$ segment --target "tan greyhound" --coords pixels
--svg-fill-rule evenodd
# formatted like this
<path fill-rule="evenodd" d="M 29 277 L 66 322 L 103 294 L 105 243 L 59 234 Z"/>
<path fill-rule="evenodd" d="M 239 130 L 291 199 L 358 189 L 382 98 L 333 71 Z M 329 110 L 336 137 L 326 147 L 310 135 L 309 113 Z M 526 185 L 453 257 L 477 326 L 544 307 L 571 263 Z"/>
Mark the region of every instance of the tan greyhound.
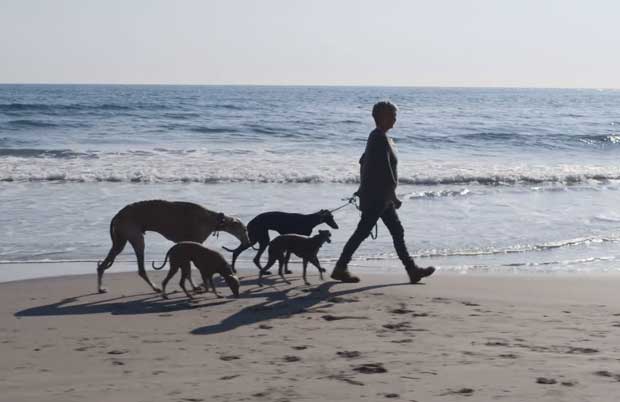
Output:
<path fill-rule="evenodd" d="M 102 293 L 107 291 L 102 286 L 102 277 L 105 270 L 112 266 L 116 256 L 120 253 L 128 241 L 132 246 L 137 258 L 139 276 L 143 278 L 155 292 L 162 291 L 150 281 L 146 273 L 144 265 L 144 232 L 153 231 L 162 235 L 167 239 L 176 243 L 183 241 L 191 241 L 199 243 L 203 243 L 212 233 L 220 231 L 226 232 L 236 237 L 243 244 L 249 243 L 246 227 L 239 219 L 206 209 L 199 205 L 187 202 L 172 202 L 161 200 L 150 200 L 129 204 L 119 211 L 113 218 L 110 224 L 110 234 L 112 241 L 112 246 L 105 259 L 97 264 L 98 282 L 98 291 Z M 196 288 L 190 277 L 190 283 Z"/>
<path fill-rule="evenodd" d="M 233 293 L 235 297 L 239 297 L 239 280 L 233 274 L 231 267 L 220 253 L 207 248 L 196 242 L 179 242 L 168 250 L 163 263 L 160 267 L 156 267 L 154 262 L 152 262 L 153 268 L 157 270 L 161 269 L 165 266 L 168 259 L 170 260 L 170 269 L 168 274 L 162 284 L 162 295 L 164 299 L 168 299 L 165 290 L 167 284 L 179 269 L 181 269 L 181 276 L 180 285 L 187 296 L 191 299 L 193 298 L 186 288 L 185 283 L 186 279 L 191 279 L 191 263 L 193 263 L 200 272 L 207 292 L 210 283 L 215 295 L 220 297 L 216 290 L 213 280 L 213 276 L 216 272 L 223 277 Z"/>

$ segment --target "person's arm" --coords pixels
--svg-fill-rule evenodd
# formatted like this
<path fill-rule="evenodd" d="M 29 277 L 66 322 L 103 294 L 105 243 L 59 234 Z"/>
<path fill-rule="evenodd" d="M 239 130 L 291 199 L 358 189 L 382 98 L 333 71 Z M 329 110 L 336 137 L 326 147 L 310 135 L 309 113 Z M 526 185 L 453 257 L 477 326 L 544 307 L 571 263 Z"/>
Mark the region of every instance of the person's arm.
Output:
<path fill-rule="evenodd" d="M 367 159 L 366 163 L 368 163 L 376 175 L 378 173 L 382 181 L 388 182 L 394 185 L 397 185 L 396 176 L 392 170 L 390 158 L 390 149 L 388 141 L 385 135 L 375 135 L 369 144 L 366 157 Z"/>
<path fill-rule="evenodd" d="M 390 175 L 393 184 L 397 186 L 397 180 L 393 170 L 392 171 L 392 166 L 391 162 L 389 144 L 387 149 L 386 147 L 385 153 L 386 153 L 387 168 L 389 172 L 389 177 Z"/>

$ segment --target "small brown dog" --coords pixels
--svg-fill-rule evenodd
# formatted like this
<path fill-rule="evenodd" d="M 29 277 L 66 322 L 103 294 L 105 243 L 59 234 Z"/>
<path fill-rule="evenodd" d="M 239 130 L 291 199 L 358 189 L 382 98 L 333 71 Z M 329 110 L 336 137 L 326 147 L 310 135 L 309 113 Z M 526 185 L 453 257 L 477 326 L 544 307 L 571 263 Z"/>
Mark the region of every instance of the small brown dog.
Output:
<path fill-rule="evenodd" d="M 217 252 L 207 248 L 196 242 L 179 242 L 169 249 L 166 255 L 163 263 L 160 267 L 156 267 L 154 262 L 152 262 L 153 269 L 160 270 L 165 266 L 168 259 L 170 259 L 170 269 L 168 274 L 162 283 L 162 296 L 166 299 L 165 287 L 169 281 L 180 268 L 181 272 L 180 286 L 189 298 L 193 298 L 187 290 L 185 286 L 185 281 L 191 276 L 191 263 L 193 263 L 200 272 L 207 292 L 209 283 L 218 297 L 222 297 L 217 292 L 213 280 L 213 276 L 216 272 L 223 277 L 233 293 L 235 297 L 239 297 L 239 280 L 233 274 L 231 267 L 226 261 L 222 255 Z"/>
<path fill-rule="evenodd" d="M 328 230 L 319 230 L 317 235 L 310 237 L 295 234 L 281 235 L 272 240 L 269 244 L 268 253 L 269 259 L 267 265 L 261 269 L 258 282 L 262 287 L 262 276 L 277 260 L 279 264 L 278 274 L 288 283 L 283 274 L 283 266 L 286 273 L 291 273 L 288 269 L 288 264 L 291 253 L 296 255 L 302 259 L 303 269 L 303 278 L 306 285 L 309 285 L 306 275 L 308 261 L 318 268 L 321 280 L 323 280 L 323 273 L 325 270 L 320 265 L 317 255 L 320 248 L 326 242 L 330 243 L 331 232 Z"/>

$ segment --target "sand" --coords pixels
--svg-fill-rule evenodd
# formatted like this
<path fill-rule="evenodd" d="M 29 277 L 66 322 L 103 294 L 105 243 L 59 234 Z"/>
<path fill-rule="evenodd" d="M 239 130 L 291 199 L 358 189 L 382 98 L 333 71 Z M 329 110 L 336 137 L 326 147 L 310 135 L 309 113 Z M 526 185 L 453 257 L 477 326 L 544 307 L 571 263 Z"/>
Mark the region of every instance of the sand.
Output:
<path fill-rule="evenodd" d="M 420 285 L 405 285 L 403 275 L 363 275 L 360 284 L 341 284 L 311 276 L 312 287 L 304 286 L 297 271 L 290 286 L 270 276 L 264 288 L 256 287 L 255 276 L 246 275 L 242 280 L 242 298 L 232 299 L 228 289 L 220 286 L 221 300 L 211 293 L 199 294 L 193 304 L 180 292 L 172 293 L 168 301 L 150 292 L 136 273 L 115 273 L 103 278 L 110 292 L 97 295 L 95 274 L 30 280 L 0 284 L 0 401 L 289 401 L 390 400 L 421 401 L 615 401 L 620 393 L 620 276 L 509 276 L 438 274 Z M 159 282 L 162 274 L 150 273 Z"/>

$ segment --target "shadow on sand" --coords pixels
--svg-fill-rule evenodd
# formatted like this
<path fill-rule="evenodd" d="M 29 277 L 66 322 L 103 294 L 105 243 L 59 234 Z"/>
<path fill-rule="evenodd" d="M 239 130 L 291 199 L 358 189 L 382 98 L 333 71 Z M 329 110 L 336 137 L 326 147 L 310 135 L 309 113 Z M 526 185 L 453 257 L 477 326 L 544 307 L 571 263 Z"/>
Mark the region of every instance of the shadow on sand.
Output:
<path fill-rule="evenodd" d="M 344 296 L 386 287 L 409 285 L 408 283 L 385 284 L 351 288 L 335 291 L 331 290 L 334 285 L 339 285 L 339 282 L 329 281 L 314 287 L 289 287 L 284 290 L 270 290 L 273 286 L 262 288 L 247 289 L 241 296 L 245 298 L 249 297 L 266 298 L 266 301 L 246 307 L 224 319 L 220 323 L 196 328 L 190 332 L 195 335 L 206 335 L 226 332 L 246 325 L 250 325 L 269 320 L 288 318 L 296 314 L 310 312 L 312 308 L 324 301 L 346 300 Z M 291 297 L 287 294 L 294 290 L 301 290 L 307 294 Z"/>
<path fill-rule="evenodd" d="M 192 302 L 180 291 L 172 292 L 167 295 L 171 298 L 165 300 L 158 294 L 152 292 L 126 296 L 122 296 L 101 300 L 97 299 L 77 304 L 80 300 L 103 295 L 95 292 L 67 298 L 54 303 L 30 308 L 16 312 L 14 316 L 21 317 L 80 315 L 108 313 L 114 315 L 131 315 L 163 313 L 216 306 L 235 301 L 226 294 L 228 288 L 220 277 L 216 281 L 220 294 L 224 293 L 222 298 L 217 298 L 211 293 L 202 293 Z M 256 280 L 249 280 L 243 285 L 257 285 Z M 264 282 L 268 285 L 272 285 L 274 281 L 269 279 Z"/>
<path fill-rule="evenodd" d="M 158 294 L 152 293 L 128 296 L 123 296 L 109 299 L 73 304 L 82 298 L 97 295 L 99 293 L 93 293 L 67 298 L 55 303 L 29 308 L 15 313 L 15 317 L 54 316 L 96 314 L 107 313 L 114 315 L 129 315 L 162 313 L 207 307 L 212 307 L 233 301 L 227 298 L 217 299 L 213 298 L 205 299 L 198 299 L 194 302 L 189 301 L 185 296 L 173 298 L 165 300 Z M 145 296 L 138 299 L 132 299 L 138 296 Z"/>
<path fill-rule="evenodd" d="M 312 312 L 312 308 L 323 302 L 347 302 L 345 296 L 386 287 L 409 285 L 408 283 L 397 283 L 348 288 L 338 291 L 332 291 L 332 287 L 341 283 L 333 281 L 325 282 L 317 286 L 298 286 L 267 278 L 263 278 L 264 287 L 259 287 L 255 278 L 245 278 L 241 284 L 247 289 L 240 294 L 241 299 L 262 299 L 260 303 L 245 307 L 218 323 L 197 328 L 190 332 L 195 335 L 205 335 L 226 332 L 243 326 L 276 319 L 288 318 L 295 314 Z M 206 293 L 207 298 L 199 297 L 192 302 L 180 292 L 170 293 L 171 299 L 163 300 L 159 294 L 149 293 L 88 301 L 76 304 L 81 299 L 99 296 L 97 292 L 63 299 L 58 302 L 30 308 L 16 312 L 15 317 L 61 316 L 68 315 L 105 314 L 120 315 L 159 314 L 191 309 L 208 308 L 230 303 L 236 300 L 227 295 L 223 298 L 217 298 L 211 293 Z M 303 293 L 292 297 L 288 294 L 294 291 Z M 218 288 L 223 290 L 221 281 Z M 290 281 L 296 283 L 301 278 Z M 286 288 L 279 288 L 282 284 Z"/>

